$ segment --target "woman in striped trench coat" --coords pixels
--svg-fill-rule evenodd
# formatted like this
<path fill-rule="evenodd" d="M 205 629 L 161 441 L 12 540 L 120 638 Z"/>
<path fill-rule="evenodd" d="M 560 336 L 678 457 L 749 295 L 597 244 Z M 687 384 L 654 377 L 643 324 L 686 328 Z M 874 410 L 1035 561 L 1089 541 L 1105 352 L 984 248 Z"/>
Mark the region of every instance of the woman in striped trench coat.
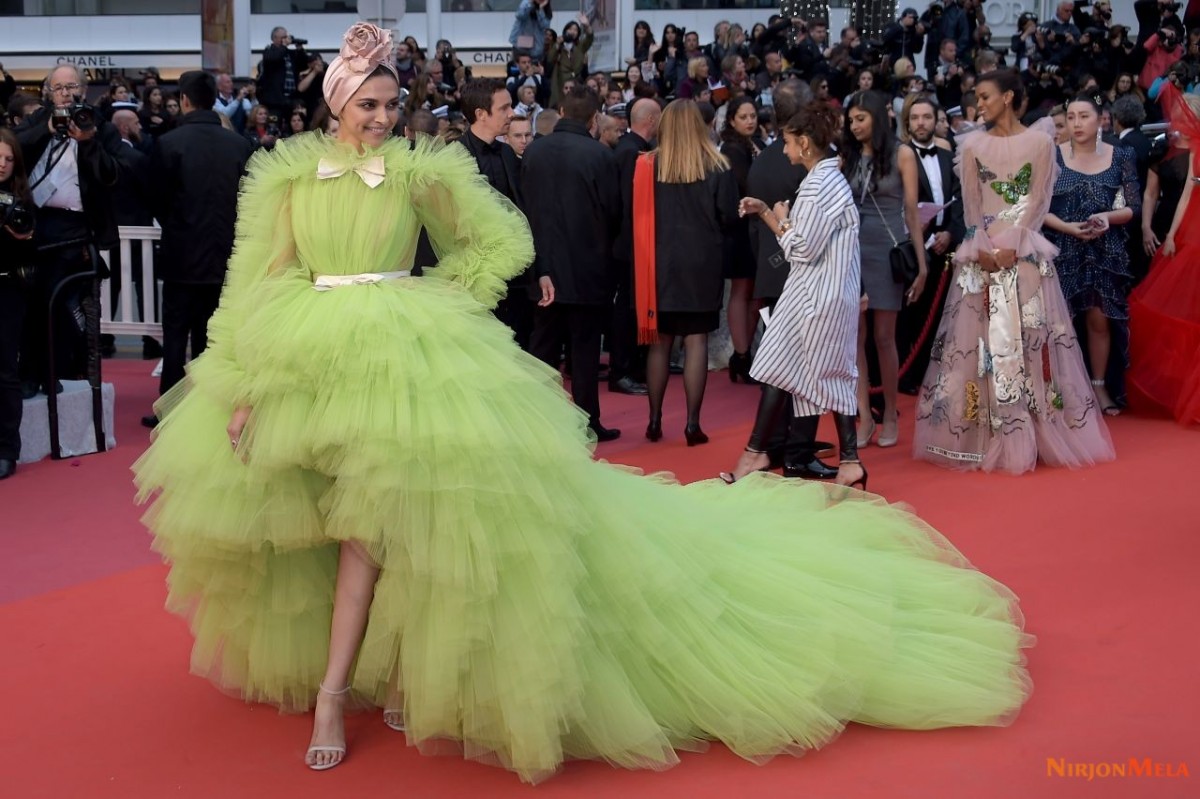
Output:
<path fill-rule="evenodd" d="M 775 234 L 791 268 L 750 374 L 765 385 L 750 440 L 734 471 L 720 475 L 729 484 L 752 472 L 768 469 L 769 461 L 765 445 L 790 393 L 796 417 L 835 413 L 841 458 L 836 483 L 866 488 L 867 473 L 857 454 L 856 346 L 861 292 L 859 217 L 849 185 L 841 173 L 833 146 L 842 128 L 838 114 L 822 103 L 811 103 L 788 122 L 784 130 L 786 155 L 793 164 L 803 164 L 808 170 L 791 208 L 784 202 L 769 210 L 758 198 L 743 198 L 739 213 L 759 215 Z"/>

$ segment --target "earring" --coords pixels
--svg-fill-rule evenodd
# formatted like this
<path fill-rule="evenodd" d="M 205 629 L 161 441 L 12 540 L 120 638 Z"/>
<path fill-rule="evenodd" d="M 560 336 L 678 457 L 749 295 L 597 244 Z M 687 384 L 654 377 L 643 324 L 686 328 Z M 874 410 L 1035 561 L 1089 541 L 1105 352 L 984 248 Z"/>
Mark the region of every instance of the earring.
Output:
<path fill-rule="evenodd" d="M 1102 142 L 1102 128 L 1098 128 L 1096 139 L 1096 144 L 1098 148 Z"/>

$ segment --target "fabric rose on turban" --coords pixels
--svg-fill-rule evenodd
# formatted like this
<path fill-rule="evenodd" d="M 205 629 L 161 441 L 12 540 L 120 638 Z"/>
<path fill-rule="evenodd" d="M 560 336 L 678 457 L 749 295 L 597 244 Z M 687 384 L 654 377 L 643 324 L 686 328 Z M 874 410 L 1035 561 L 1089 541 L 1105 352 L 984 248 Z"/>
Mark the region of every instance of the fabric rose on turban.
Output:
<path fill-rule="evenodd" d="M 357 22 L 345 34 L 340 54 L 348 63 L 349 69 L 360 74 L 372 71 L 382 62 L 388 61 L 392 51 L 392 38 L 390 30 L 384 30 L 368 22 Z"/>
<path fill-rule="evenodd" d="M 378 68 L 382 67 L 398 80 L 395 64 L 391 64 L 392 44 L 392 33 L 367 22 L 358 22 L 351 26 L 344 35 L 344 42 L 338 57 L 333 60 L 327 69 L 323 82 L 323 88 L 326 100 L 331 112 L 335 115 L 339 114 L 351 97 Z"/>

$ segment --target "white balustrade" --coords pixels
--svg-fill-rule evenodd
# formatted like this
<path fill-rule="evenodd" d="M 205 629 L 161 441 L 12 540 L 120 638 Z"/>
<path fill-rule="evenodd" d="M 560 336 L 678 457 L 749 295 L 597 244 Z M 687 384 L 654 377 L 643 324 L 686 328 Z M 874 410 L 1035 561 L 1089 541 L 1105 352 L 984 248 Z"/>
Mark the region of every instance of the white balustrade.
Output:
<path fill-rule="evenodd" d="M 114 281 L 110 278 L 103 281 L 101 287 L 101 332 L 108 334 L 145 335 L 162 341 L 161 308 L 161 281 L 155 280 L 154 257 L 154 242 L 160 240 L 162 231 L 158 226 L 120 226 L 119 260 L 120 292 L 119 297 L 114 297 Z M 140 318 L 136 311 L 137 291 L 133 273 L 133 254 L 135 246 L 140 248 L 142 297 Z M 114 266 L 109 251 L 101 251 L 101 255 L 109 265 Z M 114 303 L 120 303 L 115 314 Z"/>

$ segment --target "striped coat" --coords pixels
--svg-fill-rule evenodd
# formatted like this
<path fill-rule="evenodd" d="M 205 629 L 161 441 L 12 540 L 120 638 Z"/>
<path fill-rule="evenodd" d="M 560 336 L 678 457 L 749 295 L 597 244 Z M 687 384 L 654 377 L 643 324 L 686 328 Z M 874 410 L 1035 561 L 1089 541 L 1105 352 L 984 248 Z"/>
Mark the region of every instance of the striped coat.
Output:
<path fill-rule="evenodd" d="M 752 377 L 792 393 L 796 416 L 810 416 L 832 411 L 851 416 L 857 412 L 857 331 L 861 285 L 859 215 L 850 187 L 841 173 L 836 157 L 823 160 L 802 181 L 789 215 L 793 226 L 778 241 L 791 267 L 780 299 L 772 314 L 752 368 Z"/>

